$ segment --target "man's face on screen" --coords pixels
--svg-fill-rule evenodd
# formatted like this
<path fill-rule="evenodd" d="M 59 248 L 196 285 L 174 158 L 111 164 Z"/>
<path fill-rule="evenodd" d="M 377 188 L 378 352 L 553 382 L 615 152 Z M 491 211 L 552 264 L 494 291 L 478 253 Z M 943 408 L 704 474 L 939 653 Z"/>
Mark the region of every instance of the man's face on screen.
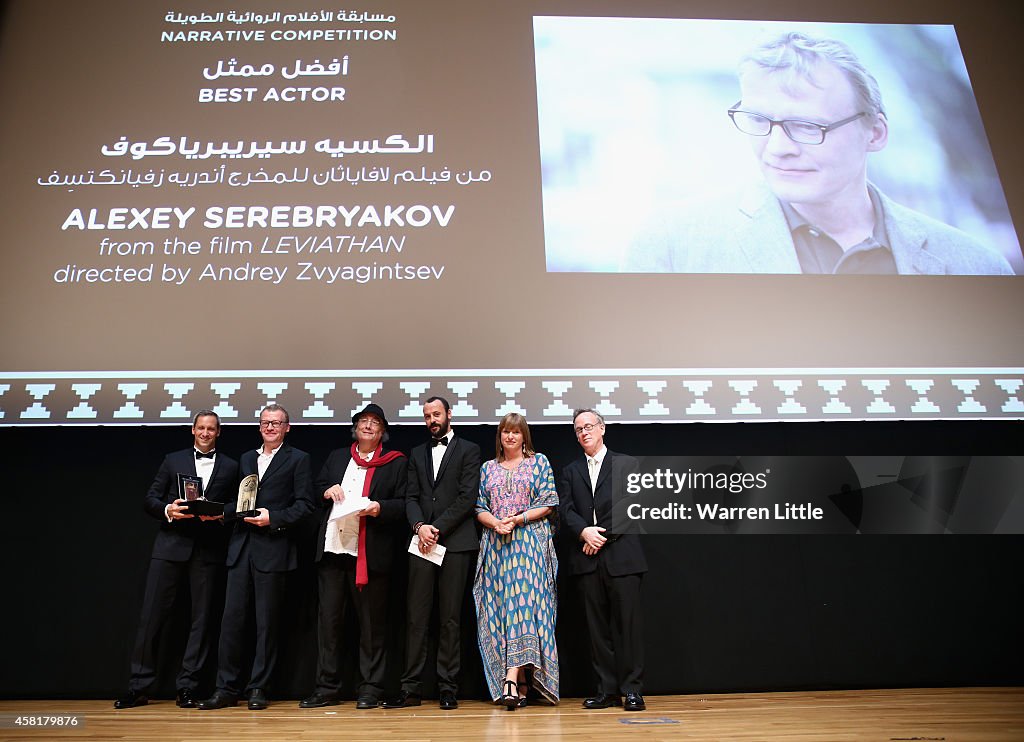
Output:
<path fill-rule="evenodd" d="M 815 145 L 796 143 L 788 137 L 781 126 L 773 126 L 768 136 L 747 136 L 767 185 L 780 200 L 796 205 L 811 204 L 820 207 L 843 202 L 846 198 L 863 198 L 865 193 L 867 153 L 884 148 L 886 133 L 884 119 L 878 116 L 878 122 L 869 128 L 861 119 L 827 132 L 823 143 Z M 830 63 L 822 62 L 813 69 L 811 79 L 749 65 L 740 73 L 741 109 L 759 113 L 773 120 L 798 119 L 826 126 L 861 112 L 853 88 L 843 72 Z"/>

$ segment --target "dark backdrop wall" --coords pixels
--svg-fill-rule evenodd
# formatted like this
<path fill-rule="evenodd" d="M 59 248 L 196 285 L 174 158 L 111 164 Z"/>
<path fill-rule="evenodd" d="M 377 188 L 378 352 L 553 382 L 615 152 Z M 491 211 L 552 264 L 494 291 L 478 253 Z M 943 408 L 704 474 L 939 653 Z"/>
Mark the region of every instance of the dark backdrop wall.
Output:
<path fill-rule="evenodd" d="M 796 536 L 710 535 L 646 537 L 650 569 L 644 585 L 648 694 L 869 687 L 1024 684 L 1020 619 L 1024 605 L 1024 539 L 1020 536 Z M 0 626 L 5 645 L 0 671 L 0 696 L 8 698 L 111 698 L 126 687 L 129 657 L 156 523 L 142 512 L 142 498 L 164 454 L 190 445 L 190 431 L 184 427 L 0 428 L 3 480 L 0 552 L 5 574 Z M 786 455 L 1006 455 L 1019 453 L 1019 422 L 895 422 L 891 423 L 609 425 L 606 440 L 611 448 L 633 454 Z M 313 533 L 308 531 L 301 569 L 291 579 L 283 657 L 273 697 L 297 699 L 311 690 L 315 668 L 316 580 L 311 560 Z M 564 697 L 593 692 L 580 596 L 572 579 L 560 579 L 558 634 Z M 292 444 L 310 452 L 318 468 L 332 449 L 350 440 L 348 427 L 296 426 L 288 437 Z M 484 697 L 485 687 L 477 651 L 472 602 L 466 593 L 463 696 Z M 534 441 L 558 469 L 579 453 L 570 427 L 534 426 Z M 389 678 L 396 690 L 403 652 L 404 572 L 395 581 Z M 166 633 L 160 691 L 170 697 L 182 640 L 183 612 Z M 256 425 L 225 427 L 219 448 L 233 457 L 259 441 Z M 422 426 L 393 428 L 391 444 L 405 452 L 424 438 Z M 493 426 L 456 426 L 459 432 L 493 452 Z"/>

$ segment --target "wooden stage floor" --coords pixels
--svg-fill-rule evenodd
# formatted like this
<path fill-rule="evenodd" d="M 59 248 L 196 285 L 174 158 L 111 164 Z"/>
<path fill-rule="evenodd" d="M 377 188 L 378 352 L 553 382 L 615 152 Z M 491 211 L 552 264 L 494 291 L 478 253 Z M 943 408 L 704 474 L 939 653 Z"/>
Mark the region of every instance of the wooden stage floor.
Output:
<path fill-rule="evenodd" d="M 169 700 L 134 709 L 115 712 L 110 701 L 0 701 L 0 740 L 97 740 L 211 742 L 254 740 L 386 740 L 390 742 L 564 740 L 591 742 L 595 740 L 746 740 L 792 742 L 834 740 L 903 742 L 1024 741 L 1024 688 L 965 688 L 961 689 L 916 689 L 666 696 L 648 696 L 646 712 L 625 713 L 618 709 L 584 712 L 578 699 L 564 699 L 558 707 L 534 706 L 512 712 L 478 701 L 461 702 L 458 711 L 442 711 L 430 700 L 419 708 L 357 711 L 351 701 L 328 709 L 301 710 L 294 701 L 273 701 L 268 710 L 252 712 L 242 706 L 214 711 L 180 710 Z M 76 727 L 20 726 L 13 724 L 17 715 L 50 716 L 58 714 L 78 716 Z"/>

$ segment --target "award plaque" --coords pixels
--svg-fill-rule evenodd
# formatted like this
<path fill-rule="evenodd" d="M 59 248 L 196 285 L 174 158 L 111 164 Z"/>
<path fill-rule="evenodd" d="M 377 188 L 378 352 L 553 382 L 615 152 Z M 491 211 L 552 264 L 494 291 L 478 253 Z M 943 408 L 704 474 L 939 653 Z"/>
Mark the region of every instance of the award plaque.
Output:
<path fill-rule="evenodd" d="M 205 499 L 199 499 L 187 503 L 186 509 L 189 514 L 200 516 L 204 515 L 209 516 L 223 516 L 224 504 L 222 503 Z"/>
<path fill-rule="evenodd" d="M 243 479 L 239 485 L 236 509 L 236 516 L 240 518 L 250 517 L 254 517 L 258 515 L 258 511 L 256 508 L 256 500 L 258 485 L 258 476 L 255 474 L 250 474 Z"/>
<path fill-rule="evenodd" d="M 179 499 L 186 500 L 186 511 L 192 515 L 218 516 L 223 514 L 223 503 L 215 502 L 207 500 L 204 495 L 202 478 L 198 476 L 177 473 Z"/>
<path fill-rule="evenodd" d="M 191 502 L 203 498 L 203 483 L 201 477 L 179 473 L 177 474 L 178 494 L 179 499 Z"/>

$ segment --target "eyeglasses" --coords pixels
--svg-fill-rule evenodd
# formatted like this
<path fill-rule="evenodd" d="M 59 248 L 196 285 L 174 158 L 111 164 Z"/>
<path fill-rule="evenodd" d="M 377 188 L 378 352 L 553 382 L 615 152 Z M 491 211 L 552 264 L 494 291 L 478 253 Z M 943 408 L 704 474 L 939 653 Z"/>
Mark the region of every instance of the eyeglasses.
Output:
<path fill-rule="evenodd" d="M 579 435 L 584 432 L 592 432 L 596 428 L 600 426 L 600 423 L 596 424 L 587 424 L 574 428 L 576 434 Z"/>
<path fill-rule="evenodd" d="M 360 418 L 356 420 L 357 425 L 366 423 L 373 427 L 382 427 L 382 422 L 378 418 L 371 416 L 366 416 Z"/>
<path fill-rule="evenodd" d="M 259 425 L 260 429 L 272 429 L 276 430 L 282 427 L 286 424 L 284 421 L 272 420 L 260 420 Z"/>
<path fill-rule="evenodd" d="M 869 115 L 868 112 L 861 112 L 849 117 L 827 125 L 796 119 L 774 120 L 762 114 L 742 110 L 736 107 L 743 101 L 738 101 L 727 113 L 738 130 L 745 134 L 753 136 L 769 136 L 774 126 L 780 126 L 788 138 L 799 144 L 819 145 L 824 142 L 826 133 Z"/>

